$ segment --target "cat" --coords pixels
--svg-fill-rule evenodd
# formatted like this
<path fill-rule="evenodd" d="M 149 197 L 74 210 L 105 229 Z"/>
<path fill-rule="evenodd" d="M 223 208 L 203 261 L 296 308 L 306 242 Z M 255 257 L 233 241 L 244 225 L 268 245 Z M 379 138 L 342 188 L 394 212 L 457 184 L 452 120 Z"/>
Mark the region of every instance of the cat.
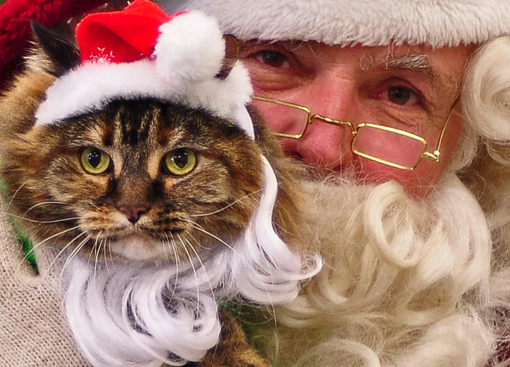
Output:
<path fill-rule="evenodd" d="M 112 98 L 103 106 L 75 114 L 50 125 L 37 125 L 36 113 L 54 81 L 77 66 L 79 52 L 72 42 L 36 25 L 36 47 L 27 60 L 26 68 L 0 100 L 1 171 L 12 213 L 37 246 L 55 247 L 55 257 L 63 257 L 68 276 L 65 294 L 66 311 L 74 336 L 88 361 L 94 365 L 157 365 L 163 362 L 178 365 L 202 360 L 206 352 L 218 343 L 220 333 L 217 300 L 241 296 L 251 301 L 268 304 L 280 302 L 297 292 L 299 281 L 313 276 L 321 265 L 317 258 L 303 256 L 302 239 L 306 227 L 301 216 L 306 199 L 295 180 L 299 170 L 283 153 L 279 145 L 252 108 L 248 108 L 255 130 L 255 140 L 230 119 L 221 118 L 202 108 L 192 107 L 181 102 L 148 97 Z M 267 178 L 264 172 L 266 158 L 275 173 L 279 191 L 272 220 L 254 239 L 248 235 L 264 196 Z M 258 246 L 262 231 L 269 244 Z M 245 242 L 255 241 L 252 248 L 247 248 Z M 298 252 L 285 247 L 289 242 Z M 210 362 L 206 365 L 220 365 L 224 362 Z"/>

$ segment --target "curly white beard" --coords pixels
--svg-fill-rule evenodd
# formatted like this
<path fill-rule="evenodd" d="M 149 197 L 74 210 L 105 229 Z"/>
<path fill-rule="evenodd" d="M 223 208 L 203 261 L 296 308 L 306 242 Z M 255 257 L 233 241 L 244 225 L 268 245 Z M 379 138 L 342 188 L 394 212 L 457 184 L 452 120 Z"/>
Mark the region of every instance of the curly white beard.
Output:
<path fill-rule="evenodd" d="M 277 360 L 281 366 L 463 366 L 481 366 L 494 351 L 494 336 L 483 318 L 482 311 L 488 303 L 491 244 L 489 229 L 483 212 L 473 196 L 454 174 L 446 174 L 437 188 L 424 201 L 411 200 L 397 183 L 391 182 L 376 186 L 357 186 L 351 183 L 308 183 L 308 189 L 315 197 L 316 209 L 311 235 L 312 241 L 318 244 L 325 263 L 322 272 L 309 283 L 295 301 L 280 307 L 277 319 L 280 323 Z"/>
<path fill-rule="evenodd" d="M 101 264 L 75 256 L 68 267 L 69 286 L 65 293 L 65 309 L 72 333 L 82 353 L 93 366 L 159 366 L 163 363 L 175 366 L 183 365 L 190 361 L 200 361 L 209 349 L 219 342 L 220 328 L 217 309 L 217 299 L 241 296 L 256 303 L 272 305 L 290 301 L 297 296 L 300 282 L 318 273 L 322 263 L 316 255 L 303 255 L 289 248 L 278 236 L 274 230 L 272 221 L 274 204 L 277 192 L 277 182 L 269 163 L 264 159 L 267 180 L 259 207 L 245 230 L 234 244 L 219 243 L 216 251 L 206 251 L 193 259 L 193 263 L 177 263 L 164 266 L 110 263 Z"/>

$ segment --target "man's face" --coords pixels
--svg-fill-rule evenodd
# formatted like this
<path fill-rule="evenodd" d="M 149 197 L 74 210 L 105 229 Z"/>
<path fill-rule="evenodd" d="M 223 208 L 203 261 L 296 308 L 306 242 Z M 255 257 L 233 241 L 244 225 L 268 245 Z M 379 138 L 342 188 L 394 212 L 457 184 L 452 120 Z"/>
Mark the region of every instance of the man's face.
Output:
<path fill-rule="evenodd" d="M 403 130 L 423 137 L 428 143 L 427 151 L 433 152 L 437 145 L 443 126 L 452 109 L 459 110 L 459 106 L 453 106 L 460 93 L 462 77 L 465 63 L 472 50 L 463 46 L 454 48 L 430 49 L 422 46 L 352 47 L 329 46 L 317 43 L 279 42 L 275 43 L 245 42 L 240 56 L 250 72 L 255 90 L 255 95 L 277 99 L 309 107 L 311 113 L 342 121 L 349 121 L 356 127 L 363 122 L 373 123 Z M 314 119 L 300 139 L 281 138 L 286 153 L 309 164 L 312 169 L 323 176 L 338 172 L 366 183 L 380 183 L 390 180 L 397 180 L 413 197 L 424 197 L 437 181 L 449 161 L 457 143 L 461 128 L 461 118 L 457 113 L 453 113 L 446 128 L 439 162 L 422 160 L 415 170 L 409 171 L 391 167 L 353 154 L 351 148 L 352 134 L 349 128 Z M 274 105 L 254 101 L 266 121 L 274 131 L 287 131 L 293 125 L 304 122 L 286 113 L 275 113 Z M 376 152 L 384 151 L 396 147 L 391 154 L 406 158 L 414 148 L 409 144 L 395 140 L 374 138 L 365 143 L 367 149 Z"/>

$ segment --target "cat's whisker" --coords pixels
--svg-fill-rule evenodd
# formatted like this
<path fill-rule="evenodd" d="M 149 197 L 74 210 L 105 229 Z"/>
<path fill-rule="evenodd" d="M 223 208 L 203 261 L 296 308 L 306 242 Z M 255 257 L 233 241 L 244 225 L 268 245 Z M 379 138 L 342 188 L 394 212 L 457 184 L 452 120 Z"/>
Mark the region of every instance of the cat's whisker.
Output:
<path fill-rule="evenodd" d="M 47 269 L 48 274 L 51 268 L 52 270 L 52 268 L 58 259 L 74 242 L 81 237 L 87 233 L 82 232 L 76 236 L 64 246 L 62 248 L 59 252 L 54 258 L 48 266 Z M 65 262 L 64 266 L 65 268 L 65 264 L 69 261 L 69 257 L 68 257 Z M 80 245 L 76 246 L 79 247 L 79 246 Z"/>
<path fill-rule="evenodd" d="M 199 214 L 193 214 L 189 216 L 191 217 L 202 217 L 214 215 L 219 213 L 231 207 L 244 200 L 248 199 L 262 191 L 262 189 L 259 189 L 238 199 L 227 205 L 221 208 L 211 212 Z"/>
<path fill-rule="evenodd" d="M 62 279 L 67 268 L 67 267 L 71 262 L 78 254 L 81 250 L 87 241 L 90 239 L 91 235 L 88 235 L 84 240 L 77 245 L 75 249 L 72 250 L 62 268 L 60 275 L 60 281 L 62 284 Z"/>
<path fill-rule="evenodd" d="M 200 256 L 193 245 L 191 243 L 188 238 L 183 239 L 189 244 L 189 246 L 195 255 L 195 256 L 197 260 L 200 264 L 201 268 L 203 269 L 205 273 L 207 278 L 207 282 L 209 286 L 209 290 L 210 290 L 213 297 L 214 299 L 215 297 L 214 290 L 212 285 L 210 281 L 210 278 L 208 274 L 205 266 Z M 193 237 L 192 237 L 195 242 L 198 243 Z"/>
<path fill-rule="evenodd" d="M 114 259 L 112 247 L 110 245 L 109 241 L 105 239 L 104 241 L 104 245 L 108 250 L 109 256 L 110 254 L 110 259 L 113 265 L 114 262 Z"/>
<path fill-rule="evenodd" d="M 38 243 L 33 246 L 33 250 L 34 250 L 45 243 L 57 237 L 62 235 L 80 228 L 80 227 L 78 224 L 77 226 L 66 229 L 54 234 L 50 236 Z"/>
<path fill-rule="evenodd" d="M 16 196 L 21 189 L 27 184 L 28 184 L 28 181 L 26 181 L 18 187 L 18 188 L 14 193 L 11 198 L 8 204 L 7 209 L 10 209 L 10 207 Z"/>
<path fill-rule="evenodd" d="M 195 278 L 196 289 L 197 295 L 197 311 L 199 311 L 198 309 L 200 302 L 200 291 L 198 283 L 198 276 L 196 268 L 190 253 L 189 252 L 185 243 L 181 236 L 178 233 L 177 236 L 182 245 L 182 246 L 186 253 Z"/>
<path fill-rule="evenodd" d="M 109 252 L 112 263 L 113 263 L 113 260 L 111 251 L 109 251 L 108 250 L 106 241 L 101 240 L 97 246 L 97 239 L 96 237 L 96 242 L 94 246 L 95 247 L 97 248 L 96 258 L 96 262 L 95 266 L 97 267 L 100 262 L 100 255 L 99 257 L 100 253 L 104 259 L 105 268 L 108 273 L 111 273 L 110 269 L 108 265 L 108 259 L 107 257 Z M 99 237 L 102 232 L 97 236 Z"/>
<path fill-rule="evenodd" d="M 95 279 L 97 274 L 98 256 L 99 251 L 98 250 L 96 246 L 94 246 L 90 251 L 88 255 L 87 262 L 89 265 L 92 261 L 93 262 L 94 270 L 93 275 L 94 273 L 93 279 Z M 92 259 L 93 255 L 95 259 L 93 261 Z"/>
<path fill-rule="evenodd" d="M 237 250 L 234 247 L 215 235 L 204 229 L 203 227 L 196 223 L 192 221 L 187 221 L 192 224 L 193 228 L 197 229 L 203 233 L 208 235 L 215 239 L 222 244 L 232 251 L 235 256 L 239 256 L 239 257 L 247 266 L 251 266 L 246 260 L 243 256 L 241 256 Z M 274 307 L 272 304 L 270 306 Z"/>
<path fill-rule="evenodd" d="M 65 222 L 69 221 L 78 220 L 81 218 L 79 217 L 72 217 L 48 221 L 43 221 L 35 220 L 20 216 L 11 214 L 8 216 L 18 219 L 31 223 L 42 224 L 51 224 Z"/>
<path fill-rule="evenodd" d="M 229 244 L 217 236 L 210 232 L 206 230 L 196 222 L 188 220 L 184 220 L 191 224 L 193 228 L 205 234 L 218 241 L 229 249 L 235 253 L 237 253 L 235 249 Z"/>
<path fill-rule="evenodd" d="M 93 249 L 95 253 L 95 260 L 94 269 L 94 273 L 95 275 L 97 271 L 97 267 L 98 267 L 100 263 L 99 259 L 102 252 L 101 249 L 101 244 L 98 246 L 94 245 Z"/>
<path fill-rule="evenodd" d="M 79 226 L 75 226 L 75 227 L 70 228 L 57 233 L 32 246 L 32 248 L 28 251 L 26 253 L 19 265 L 17 269 L 18 272 L 24 263 L 25 264 L 30 256 L 34 256 L 35 254 L 35 250 L 37 249 L 45 243 L 50 240 L 64 234 L 77 229 L 79 228 Z"/>
<path fill-rule="evenodd" d="M 175 279 L 172 291 L 172 295 L 175 294 L 177 287 L 179 275 L 180 257 L 179 257 L 177 252 L 177 248 L 174 237 L 169 238 L 168 235 L 165 235 L 166 239 L 167 237 L 168 243 L 170 248 L 173 252 L 175 260 L 176 271 L 175 272 Z"/>
<path fill-rule="evenodd" d="M 34 205 L 28 209 L 23 213 L 22 217 L 25 217 L 25 215 L 34 209 L 40 206 L 47 205 L 66 205 L 66 203 L 65 202 L 53 201 L 47 201 L 45 202 L 41 202 Z"/>
<path fill-rule="evenodd" d="M 27 172 L 28 170 L 24 168 L 19 167 L 17 168 L 11 168 L 9 169 L 3 168 L 2 172 L 6 173 L 19 172 Z"/>
<path fill-rule="evenodd" d="M 98 246 L 103 249 L 103 254 L 105 266 L 108 273 L 111 273 L 110 269 L 108 265 L 108 254 L 110 255 L 110 259 L 112 262 L 113 265 L 113 260 L 111 250 L 108 245 L 107 247 L 106 245 L 106 241 L 103 240 L 105 239 L 101 239 Z M 96 242 L 95 247 L 97 244 L 97 240 L 102 233 L 102 231 L 101 231 L 96 238 Z"/>
<path fill-rule="evenodd" d="M 78 245 L 72 250 L 62 267 L 60 275 L 61 281 L 62 279 L 64 274 L 67 268 L 71 262 L 79 252 L 80 251 L 82 247 L 81 247 Z"/>
<path fill-rule="evenodd" d="M 165 252 L 164 250 L 164 255 L 168 264 L 172 264 L 170 263 L 175 262 L 177 261 L 172 261 L 171 254 L 170 256 L 171 244 L 167 234 L 166 236 L 165 234 L 165 239 L 161 241 L 163 245 Z M 175 254 L 175 251 L 174 252 Z"/>
<path fill-rule="evenodd" d="M 100 207 L 92 201 L 90 200 L 86 200 L 88 201 L 84 201 L 84 205 L 93 207 L 95 209 L 100 210 Z"/>
<path fill-rule="evenodd" d="M 190 232 L 188 235 L 192 240 L 193 240 L 196 245 L 196 247 L 197 247 L 204 250 L 208 250 L 209 248 L 203 245 L 202 244 L 202 243 L 195 238 Z"/>

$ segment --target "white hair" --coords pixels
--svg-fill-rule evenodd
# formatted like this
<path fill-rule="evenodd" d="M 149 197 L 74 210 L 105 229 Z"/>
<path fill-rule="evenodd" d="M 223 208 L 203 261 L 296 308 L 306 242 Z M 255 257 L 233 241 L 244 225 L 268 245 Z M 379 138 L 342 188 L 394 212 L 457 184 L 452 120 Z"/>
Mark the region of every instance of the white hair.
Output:
<path fill-rule="evenodd" d="M 510 138 L 510 125 L 509 121 L 510 111 L 510 69 L 507 63 L 510 56 L 510 37 L 500 37 L 482 46 L 475 54 L 471 62 L 471 70 L 466 74 L 465 83 L 465 92 L 463 96 L 464 110 L 467 121 L 479 136 L 483 138 L 506 143 Z"/>
<path fill-rule="evenodd" d="M 320 245 L 325 262 L 323 271 L 309 283 L 296 300 L 280 307 L 277 319 L 281 323 L 279 357 L 283 365 L 364 366 L 479 366 L 493 353 L 495 341 L 491 331 L 478 310 L 480 304 L 484 304 L 489 294 L 489 275 L 491 248 L 489 231 L 484 214 L 475 199 L 454 174 L 447 174 L 425 201 L 411 200 L 398 183 L 390 182 L 372 187 L 345 183 L 341 185 L 314 184 L 309 187 L 316 194 L 317 216 L 315 239 Z"/>
<path fill-rule="evenodd" d="M 478 158 L 470 169 L 477 173 L 465 181 L 476 194 L 486 214 L 493 237 L 493 248 L 491 286 L 492 294 L 490 307 L 496 311 L 491 317 L 497 331 L 500 347 L 497 365 L 505 366 L 510 365 L 510 356 L 508 349 L 510 338 L 510 323 L 507 316 L 510 311 L 510 151 L 510 68 L 508 62 L 510 55 L 510 36 L 503 36 L 486 43 L 477 50 L 466 73 L 464 96 L 464 111 L 467 123 L 479 136 L 480 140 Z"/>
<path fill-rule="evenodd" d="M 210 349 L 218 343 L 221 328 L 217 311 L 217 300 L 240 296 L 259 304 L 272 305 L 290 301 L 297 296 L 300 282 L 313 276 L 320 270 L 321 260 L 315 255 L 303 255 L 287 246 L 274 231 L 272 220 L 277 186 L 276 178 L 267 160 L 263 157 L 266 182 L 259 206 L 248 226 L 234 244 L 218 243 L 218 248 L 213 254 L 200 254 L 193 263 L 158 266 L 113 263 L 93 264 L 76 256 L 69 267 L 69 284 L 65 297 L 65 307 L 70 326 L 76 341 L 87 360 L 95 366 L 158 366 L 164 363 L 175 366 L 183 365 L 190 361 L 200 361 Z"/>

